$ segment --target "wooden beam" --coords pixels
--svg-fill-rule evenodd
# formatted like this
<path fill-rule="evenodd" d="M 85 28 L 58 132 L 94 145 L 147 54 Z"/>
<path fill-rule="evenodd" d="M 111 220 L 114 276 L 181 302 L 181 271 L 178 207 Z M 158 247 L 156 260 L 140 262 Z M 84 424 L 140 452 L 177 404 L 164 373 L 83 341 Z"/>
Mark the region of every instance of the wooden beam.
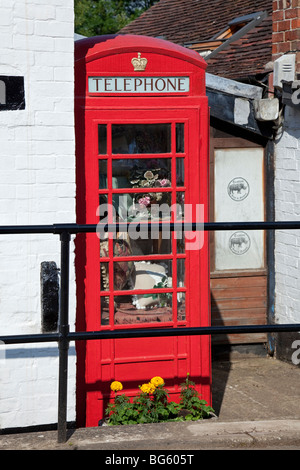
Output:
<path fill-rule="evenodd" d="M 210 109 L 210 114 L 211 116 L 247 130 L 272 140 L 273 134 L 273 122 L 260 122 L 256 120 L 254 111 L 253 102 L 251 99 L 243 98 L 207 88 L 206 92 Z"/>

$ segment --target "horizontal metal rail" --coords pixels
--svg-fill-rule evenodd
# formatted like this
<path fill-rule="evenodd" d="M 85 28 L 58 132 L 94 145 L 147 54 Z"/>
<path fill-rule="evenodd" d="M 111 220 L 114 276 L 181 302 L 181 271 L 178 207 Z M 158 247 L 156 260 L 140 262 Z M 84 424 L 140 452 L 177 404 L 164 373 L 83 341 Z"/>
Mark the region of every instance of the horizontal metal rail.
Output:
<path fill-rule="evenodd" d="M 67 231 L 69 234 L 88 233 L 95 232 L 100 229 L 104 232 L 127 232 L 130 226 L 143 229 L 162 231 L 167 226 L 171 232 L 176 230 L 195 231 L 216 231 L 239 230 L 257 230 L 300 229 L 300 221 L 280 221 L 270 222 L 254 221 L 252 222 L 163 222 L 137 222 L 123 223 L 103 224 L 105 223 L 81 225 L 83 224 L 64 224 L 42 225 L 23 225 L 17 226 L 13 225 L 3 226 L 0 225 L 0 234 L 46 234 L 44 233 L 60 234 Z"/>
<path fill-rule="evenodd" d="M 230 334 L 237 334 L 283 332 L 300 332 L 300 324 L 295 323 L 291 324 L 277 324 L 255 325 L 218 326 L 200 327 L 164 328 L 130 329 L 115 330 L 79 332 L 70 332 L 63 337 L 70 341 L 109 339 L 124 338 L 158 337 L 165 336 L 186 336 L 207 335 Z M 17 335 L 0 336 L 0 341 L 5 344 L 18 344 L 52 342 L 58 342 L 63 336 L 58 333 L 51 333 L 47 334 Z"/>
<path fill-rule="evenodd" d="M 0 341 L 5 344 L 20 344 L 54 342 L 58 342 L 59 356 L 58 423 L 58 442 L 67 442 L 67 389 L 68 367 L 68 350 L 70 341 L 102 340 L 100 339 L 174 336 L 210 335 L 227 334 L 244 334 L 261 332 L 300 332 L 300 324 L 241 325 L 237 326 L 219 326 L 184 328 L 163 328 L 131 329 L 78 332 L 69 332 L 68 304 L 69 300 L 69 260 L 71 235 L 82 233 L 100 232 L 127 232 L 130 227 L 142 231 L 162 231 L 166 226 L 170 232 L 177 231 L 215 231 L 238 230 L 287 230 L 300 229 L 300 221 L 264 222 L 208 222 L 202 223 L 188 222 L 139 222 L 108 224 L 67 224 L 7 226 L 0 226 L 0 235 L 16 234 L 39 234 L 52 233 L 60 236 L 61 246 L 61 278 L 59 316 L 59 327 L 57 333 L 0 336 Z"/>

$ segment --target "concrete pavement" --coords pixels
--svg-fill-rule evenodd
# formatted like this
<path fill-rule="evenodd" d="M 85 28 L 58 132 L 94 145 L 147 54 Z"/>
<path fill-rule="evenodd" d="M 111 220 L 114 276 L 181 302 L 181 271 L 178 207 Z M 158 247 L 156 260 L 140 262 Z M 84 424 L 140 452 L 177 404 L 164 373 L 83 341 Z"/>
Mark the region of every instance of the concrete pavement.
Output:
<path fill-rule="evenodd" d="M 57 444 L 57 431 L 52 431 L 0 435 L 0 450 L 72 450 L 103 450 L 104 457 L 107 452 L 115 450 L 128 451 L 135 451 L 135 455 L 140 450 L 174 451 L 232 449 L 287 449 L 300 450 L 300 368 L 266 356 L 242 355 L 237 354 L 228 361 L 213 361 L 213 385 L 212 389 L 213 405 L 217 416 L 205 421 L 172 423 L 90 428 L 69 430 L 67 443 Z"/>

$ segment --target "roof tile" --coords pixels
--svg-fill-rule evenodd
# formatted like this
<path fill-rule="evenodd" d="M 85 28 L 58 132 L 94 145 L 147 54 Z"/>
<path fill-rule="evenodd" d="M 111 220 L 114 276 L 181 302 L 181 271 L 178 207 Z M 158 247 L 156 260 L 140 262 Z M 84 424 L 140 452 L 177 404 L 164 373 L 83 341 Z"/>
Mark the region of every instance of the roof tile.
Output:
<path fill-rule="evenodd" d="M 267 11 L 268 15 L 258 26 L 251 30 L 241 38 L 233 42 L 211 59 L 207 58 L 208 67 L 206 71 L 229 78 L 241 79 L 251 75 L 263 73 L 265 64 L 272 59 L 272 0 L 212 0 L 208 2 L 204 0 L 161 0 L 138 18 L 122 29 L 120 33 L 137 34 L 155 37 L 162 37 L 167 40 L 185 46 L 194 43 L 206 42 L 226 28 L 229 22 L 238 17 L 261 11 Z"/>

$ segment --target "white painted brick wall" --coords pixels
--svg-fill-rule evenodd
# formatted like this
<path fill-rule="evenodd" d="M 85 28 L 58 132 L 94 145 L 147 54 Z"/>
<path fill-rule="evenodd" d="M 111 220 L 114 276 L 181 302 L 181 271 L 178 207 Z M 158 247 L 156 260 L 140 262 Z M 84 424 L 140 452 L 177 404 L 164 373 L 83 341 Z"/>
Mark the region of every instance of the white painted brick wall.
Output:
<path fill-rule="evenodd" d="M 296 108 L 292 108 L 287 106 L 285 110 L 285 118 L 283 132 L 277 137 L 276 147 L 275 196 L 275 200 L 276 220 L 280 221 L 289 220 L 300 220 L 300 110 Z M 277 323 L 300 323 L 300 230 L 276 231 L 275 236 L 275 277 L 276 281 L 275 316 Z"/>
<path fill-rule="evenodd" d="M 24 77 L 26 106 L 25 110 L 15 111 L 0 111 L 0 225 L 11 224 L 46 224 L 75 222 L 75 154 L 73 102 L 74 80 L 74 39 L 73 0 L 0 0 L 0 75 L 16 75 Z M 58 355 L 56 342 L 47 344 L 13 345 L 0 349 L 0 428 L 5 429 L 53 423 L 57 423 Z M 40 278 L 40 265 L 42 261 L 54 261 L 60 266 L 60 245 L 58 236 L 47 235 L 0 236 L 0 335 L 41 333 Z M 75 420 L 75 351 L 72 343 L 70 348 L 69 375 L 68 420 Z M 72 253 L 71 260 L 70 315 L 71 330 L 75 328 L 75 287 L 74 258 Z"/>

